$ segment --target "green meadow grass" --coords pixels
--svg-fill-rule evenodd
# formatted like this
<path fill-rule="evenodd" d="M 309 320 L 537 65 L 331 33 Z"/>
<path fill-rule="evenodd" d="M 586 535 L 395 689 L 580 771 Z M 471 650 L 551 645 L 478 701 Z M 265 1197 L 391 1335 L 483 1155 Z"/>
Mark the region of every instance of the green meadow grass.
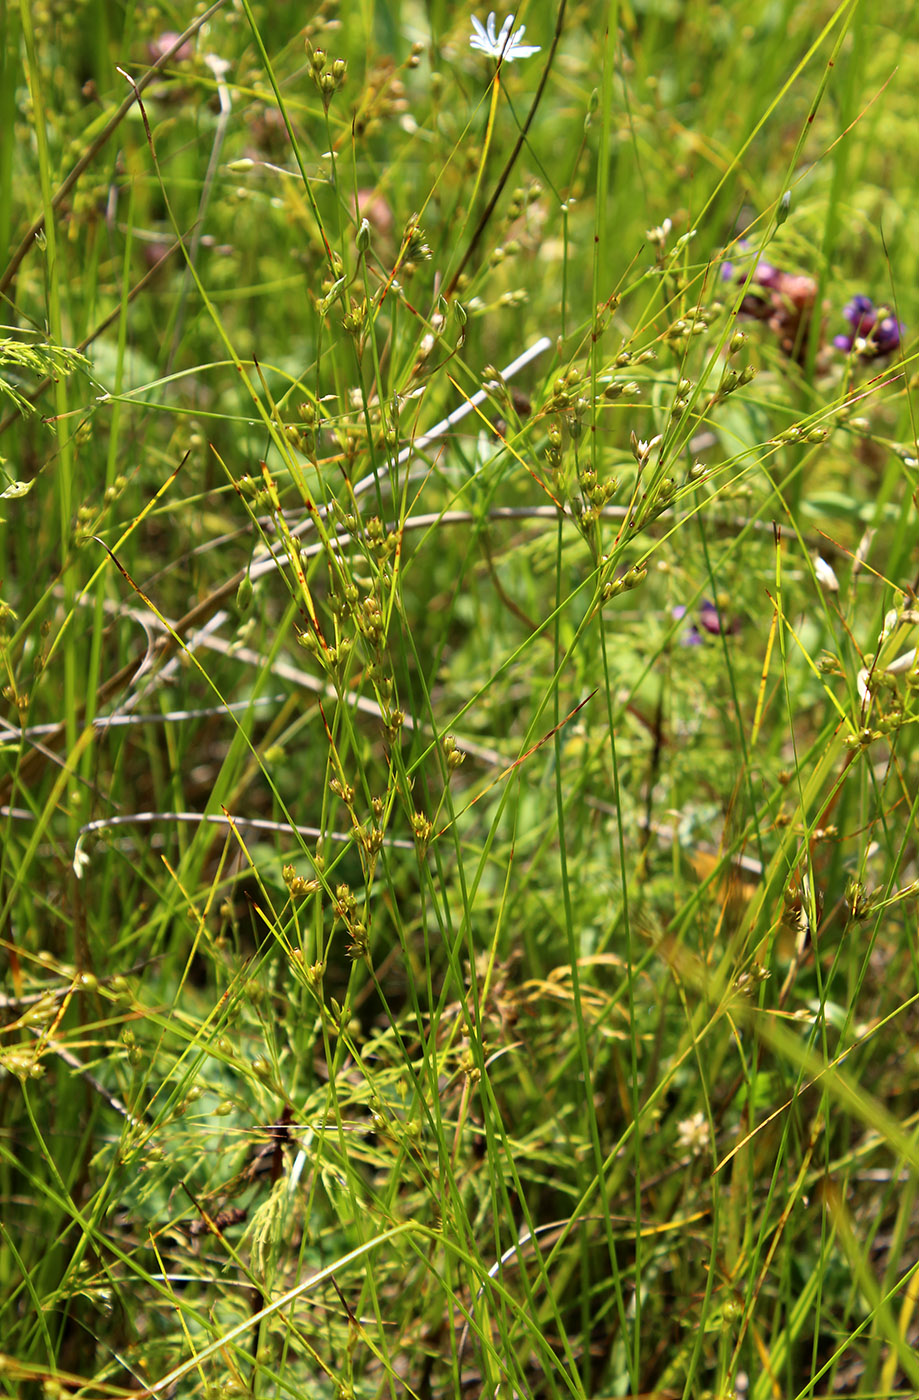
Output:
<path fill-rule="evenodd" d="M 501 62 L 470 46 L 472 12 L 441 0 L 119 5 L 107 0 L 0 5 L 0 637 L 1 645 L 0 1392 L 13 1397 L 732 1397 L 762 1400 L 919 1395 L 919 978 L 917 429 L 918 26 L 910 3 L 529 3 L 516 17 L 540 51 Z M 856 294 L 899 323 L 899 342 L 834 347 Z"/>

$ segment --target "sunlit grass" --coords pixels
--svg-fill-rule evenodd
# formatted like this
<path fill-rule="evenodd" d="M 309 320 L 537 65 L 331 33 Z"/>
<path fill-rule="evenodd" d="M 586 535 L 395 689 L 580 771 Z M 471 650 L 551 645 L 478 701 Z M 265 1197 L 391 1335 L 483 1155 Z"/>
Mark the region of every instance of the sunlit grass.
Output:
<path fill-rule="evenodd" d="M 916 1195 L 916 721 L 915 94 L 919 46 L 911 8 L 572 5 L 517 14 L 537 52 L 502 63 L 470 47 L 471 15 L 452 6 L 324 4 L 311 18 L 290 5 L 218 4 L 179 34 L 174 13 L 91 1 L 4 11 L 0 104 L 2 539 L 3 740 L 0 1383 L 9 1395 L 805 1396 L 913 1394 Z"/>

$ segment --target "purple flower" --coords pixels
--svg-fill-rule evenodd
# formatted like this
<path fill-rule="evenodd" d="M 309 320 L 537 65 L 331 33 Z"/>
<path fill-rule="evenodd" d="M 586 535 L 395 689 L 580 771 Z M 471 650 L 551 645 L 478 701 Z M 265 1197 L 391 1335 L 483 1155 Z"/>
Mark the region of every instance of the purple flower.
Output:
<path fill-rule="evenodd" d="M 727 282 L 735 280 L 740 274 L 736 265 L 733 261 L 727 260 L 721 263 L 720 272 L 720 276 L 722 280 Z M 738 239 L 735 246 L 739 253 L 745 253 L 749 251 L 750 247 L 749 239 Z"/>
<path fill-rule="evenodd" d="M 718 608 L 711 600 L 706 599 L 702 603 L 699 610 L 699 620 L 705 631 L 713 635 L 719 635 L 723 631 L 732 632 L 737 630 L 736 622 L 727 627 L 723 627 Z"/>
<path fill-rule="evenodd" d="M 780 270 L 773 265 L 763 260 L 758 260 L 751 276 L 751 285 L 759 286 L 771 289 L 778 285 L 781 274 Z M 731 281 L 744 282 L 748 276 L 748 270 L 737 266 L 733 261 L 727 261 L 721 264 L 720 274 L 723 281 Z M 750 251 L 751 246 L 748 240 L 742 239 L 737 242 L 737 250 L 743 253 Z"/>
<path fill-rule="evenodd" d="M 736 619 L 729 624 L 724 624 L 716 604 L 706 598 L 699 606 L 697 620 L 704 632 L 710 635 L 731 634 L 739 632 L 739 624 Z M 680 637 L 680 646 L 698 646 L 704 644 L 704 638 L 695 622 L 691 622 Z M 687 615 L 687 608 L 683 605 L 672 607 L 671 614 L 674 620 L 680 620 Z"/>
<path fill-rule="evenodd" d="M 691 624 L 680 634 L 680 646 L 697 646 L 702 644 L 702 638 L 695 624 Z M 686 616 L 687 610 L 684 604 L 672 607 L 671 615 L 674 620 L 679 620 Z"/>
<path fill-rule="evenodd" d="M 782 274 L 779 268 L 761 259 L 756 265 L 753 275 L 753 282 L 757 285 L 769 288 L 778 287 Z"/>
<path fill-rule="evenodd" d="M 856 294 L 844 309 L 843 313 L 845 317 L 855 329 L 857 333 L 866 334 L 873 328 L 876 320 L 876 312 L 872 300 L 864 294 Z"/>
<path fill-rule="evenodd" d="M 844 309 L 843 314 L 852 327 L 852 332 L 834 336 L 834 347 L 846 355 L 855 351 L 862 359 L 872 359 L 891 354 L 899 348 L 905 330 L 897 318 L 889 314 L 880 315 L 872 300 L 864 294 L 856 294 Z"/>
<path fill-rule="evenodd" d="M 783 353 L 802 363 L 811 339 L 813 319 L 823 310 L 817 307 L 817 285 L 813 278 L 801 273 L 788 272 L 765 260 L 759 258 L 750 270 L 748 264 L 739 268 L 732 262 L 722 264 L 721 275 L 724 280 L 745 285 L 745 290 L 737 309 L 738 318 L 755 320 L 766 323 L 775 336 Z M 736 245 L 744 254 L 751 251 L 749 242 L 741 239 Z M 818 340 L 822 347 L 824 323 L 821 314 Z"/>
<path fill-rule="evenodd" d="M 875 328 L 874 341 L 877 353 L 883 355 L 893 353 L 900 345 L 904 329 L 900 322 L 894 316 L 888 316 L 881 319 Z"/>

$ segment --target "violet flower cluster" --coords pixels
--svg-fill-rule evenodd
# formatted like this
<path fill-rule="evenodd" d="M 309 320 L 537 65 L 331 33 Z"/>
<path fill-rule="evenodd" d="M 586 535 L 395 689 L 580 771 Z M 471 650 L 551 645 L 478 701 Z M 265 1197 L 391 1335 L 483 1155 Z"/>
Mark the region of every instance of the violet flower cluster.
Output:
<path fill-rule="evenodd" d="M 766 322 L 776 338 L 783 353 L 803 364 L 810 337 L 810 329 L 816 308 L 817 283 L 807 275 L 787 272 L 760 258 L 750 276 L 749 285 L 738 310 L 739 316 Z M 749 276 L 745 268 L 737 269 L 732 261 L 722 264 L 722 278 L 727 281 L 745 282 Z M 743 252 L 750 246 L 742 240 L 738 246 Z"/>
<path fill-rule="evenodd" d="M 835 348 L 846 354 L 856 353 L 863 358 L 875 358 L 891 354 L 899 348 L 904 329 L 898 319 L 889 313 L 881 314 L 870 298 L 858 293 L 845 307 L 843 313 L 851 328 L 850 332 L 835 336 L 833 342 Z"/>
<path fill-rule="evenodd" d="M 733 634 L 739 631 L 739 622 L 735 619 L 729 622 L 723 620 L 716 604 L 711 599 L 704 599 L 700 605 L 696 617 L 703 631 L 692 620 L 680 637 L 680 646 L 695 646 L 702 645 L 704 640 L 703 632 L 714 637 L 723 633 Z M 677 605 L 671 609 L 671 616 L 675 621 L 686 617 L 688 610 L 685 605 Z"/>
<path fill-rule="evenodd" d="M 760 258 L 751 273 L 730 261 L 723 262 L 721 269 L 722 280 L 730 282 L 746 282 L 749 276 L 749 285 L 738 310 L 739 316 L 766 322 L 775 335 L 784 353 L 800 361 L 807 347 L 811 323 L 817 310 L 817 282 L 805 274 L 787 272 Z M 849 332 L 833 337 L 833 347 L 842 353 L 867 360 L 888 356 L 898 349 L 905 333 L 903 324 L 885 308 L 877 308 L 871 298 L 863 294 L 855 295 L 842 312 L 850 327 Z M 740 240 L 737 246 L 744 253 L 750 246 L 746 240 Z M 821 323 L 821 345 L 825 326 Z"/>

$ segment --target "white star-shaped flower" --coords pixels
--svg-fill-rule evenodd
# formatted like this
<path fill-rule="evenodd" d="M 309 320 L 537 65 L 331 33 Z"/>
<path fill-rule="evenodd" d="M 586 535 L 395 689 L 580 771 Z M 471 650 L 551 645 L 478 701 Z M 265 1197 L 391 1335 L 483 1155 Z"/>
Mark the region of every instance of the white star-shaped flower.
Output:
<path fill-rule="evenodd" d="M 496 12 L 490 12 L 485 27 L 476 17 L 472 16 L 473 33 L 469 41 L 470 47 L 481 51 L 493 59 L 511 62 L 519 58 L 527 58 L 540 51 L 541 46 L 527 45 L 523 43 L 526 27 L 522 25 L 512 33 L 515 16 L 512 12 L 505 19 L 499 33 L 496 32 Z"/>
<path fill-rule="evenodd" d="M 649 440 L 640 440 L 632 433 L 633 440 L 632 443 L 633 452 L 640 466 L 644 467 L 654 449 L 659 446 L 663 439 L 661 434 L 656 435 Z"/>

